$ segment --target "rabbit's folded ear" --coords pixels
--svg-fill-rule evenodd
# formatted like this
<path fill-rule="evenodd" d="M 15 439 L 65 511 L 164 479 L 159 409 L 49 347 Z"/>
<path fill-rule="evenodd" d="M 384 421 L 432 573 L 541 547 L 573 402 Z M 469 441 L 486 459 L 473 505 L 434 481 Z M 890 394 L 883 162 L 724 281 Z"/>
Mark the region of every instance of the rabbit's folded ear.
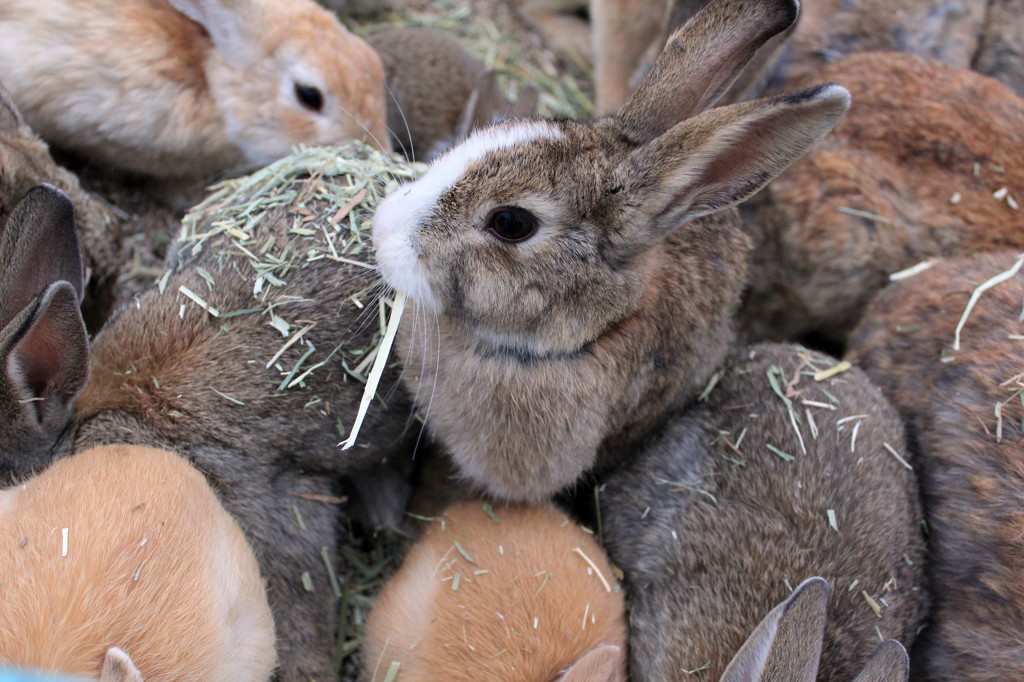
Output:
<path fill-rule="evenodd" d="M 627 139 L 639 144 L 652 140 L 680 122 L 708 108 L 726 92 L 759 48 L 769 39 L 794 23 L 800 11 L 797 0 L 712 0 L 672 35 L 650 71 L 633 94 L 625 101 L 615 116 Z"/>
<path fill-rule="evenodd" d="M 890 639 L 882 643 L 865 665 L 853 682 L 905 682 L 909 679 L 910 665 L 909 656 L 902 644 L 895 640 Z"/>
<path fill-rule="evenodd" d="M 143 682 L 143 677 L 126 652 L 116 647 L 111 647 L 106 653 L 100 677 L 100 682 Z"/>
<path fill-rule="evenodd" d="M 650 219 L 641 229 L 654 233 L 624 234 L 627 239 L 641 241 L 656 239 L 683 223 L 735 204 L 751 196 L 790 165 L 836 125 L 849 106 L 850 94 L 838 85 L 830 84 L 793 94 L 716 108 L 678 124 L 666 133 L 634 151 L 617 172 L 629 201 Z"/>
<path fill-rule="evenodd" d="M 614 645 L 603 645 L 594 648 L 582 656 L 567 669 L 562 677 L 558 678 L 557 682 L 615 682 L 623 678 L 625 652 L 621 647 Z"/>
<path fill-rule="evenodd" d="M 13 209 L 0 240 L 0 270 L 4 271 L 0 283 L 0 328 L 7 324 L 51 284 L 58 281 L 68 282 L 73 288 L 80 303 L 85 289 L 81 254 L 71 201 L 63 192 L 49 185 L 42 184 L 33 187 Z"/>
<path fill-rule="evenodd" d="M 813 577 L 802 582 L 787 599 L 773 609 L 757 627 L 733 658 L 719 682 L 814 682 L 819 666 L 830 591 L 828 583 L 820 577 Z"/>
<path fill-rule="evenodd" d="M 88 377 L 88 342 L 76 292 L 69 283 L 61 281 L 50 285 L 33 306 L 22 311 L 0 334 L 0 371 L 13 392 L 13 398 L 24 404 L 32 404 L 35 409 L 20 412 L 34 415 L 38 424 L 49 431 L 63 427 L 73 401 L 84 386 Z"/>

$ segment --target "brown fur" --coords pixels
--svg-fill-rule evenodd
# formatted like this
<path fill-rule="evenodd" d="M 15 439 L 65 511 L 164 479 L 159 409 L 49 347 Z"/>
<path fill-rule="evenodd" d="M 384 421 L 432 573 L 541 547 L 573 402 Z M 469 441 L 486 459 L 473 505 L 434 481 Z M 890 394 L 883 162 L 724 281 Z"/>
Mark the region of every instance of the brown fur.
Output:
<path fill-rule="evenodd" d="M 830 358 L 789 346 L 760 345 L 737 350 L 706 400 L 676 414 L 648 439 L 638 456 L 604 479 L 600 497 L 606 546 L 614 563 L 624 570 L 631 611 L 631 679 L 638 681 L 715 680 L 762 616 L 796 584 L 808 576 L 821 576 L 834 585 L 818 680 L 851 679 L 878 645 L 876 630 L 910 645 L 923 616 L 925 594 L 920 589 L 924 550 L 915 478 L 884 449 L 885 442 L 906 456 L 902 428 L 893 410 L 859 371 L 849 371 L 821 383 L 806 375 L 835 363 Z M 773 367 L 777 384 L 793 402 L 798 421 L 794 428 L 783 400 L 772 389 L 767 374 Z M 876 617 L 862 590 L 881 606 Z M 803 405 L 804 401 L 835 405 L 835 410 Z M 790 462 L 769 449 L 768 444 L 794 458 Z M 799 429 L 808 453 L 803 454 L 795 429 Z M 838 530 L 832 528 L 827 514 L 832 509 Z M 840 418 L 866 415 L 841 424 Z"/>
<path fill-rule="evenodd" d="M 0 570 L 4 598 L 0 602 L 0 661 L 23 666 L 98 678 L 109 646 L 123 648 L 147 680 L 267 680 L 274 668 L 273 625 L 256 561 L 239 528 L 220 505 L 204 478 L 181 458 L 164 451 L 128 446 L 96 448 L 61 461 L 24 485 L 0 492 Z M 62 550 L 62 527 L 68 530 L 66 557 Z"/>
<path fill-rule="evenodd" d="M 144 0 L 68 3 L 64 0 L 11 0 L 0 9 L 0 58 L 6 83 L 32 127 L 52 144 L 102 166 L 167 179 L 188 180 L 271 161 L 286 154 L 294 144 L 329 144 L 357 138 L 387 149 L 383 70 L 378 56 L 364 41 L 348 32 L 331 13 L 310 0 Z M 302 104 L 293 90 L 297 84 L 315 87 L 322 92 L 323 107 L 315 112 Z"/>
<path fill-rule="evenodd" d="M 389 371 L 382 380 L 381 393 L 388 406 L 372 405 L 355 448 L 342 452 L 337 446 L 350 428 L 364 386 L 348 377 L 341 364 L 344 348 L 296 389 L 277 389 L 285 373 L 309 350 L 304 341 L 316 346 L 303 367 L 326 361 L 340 341 L 352 348 L 367 348 L 376 325 L 375 304 L 360 314 L 348 297 L 376 283 L 372 271 L 322 258 L 284 276 L 288 284 L 277 288 L 267 284 L 262 299 L 254 299 L 249 262 L 232 254 L 231 239 L 224 235 L 207 240 L 200 253 L 184 252 L 162 295 L 155 287 L 118 313 L 95 339 L 91 352 L 92 372 L 75 405 L 73 423 L 24 451 L 7 453 L 8 443 L 0 443 L 6 476 L 24 476 L 57 455 L 115 441 L 168 448 L 189 458 L 210 480 L 251 541 L 268 580 L 269 595 L 279 628 L 281 680 L 332 679 L 336 676 L 330 658 L 337 612 L 321 550 L 334 547 L 351 511 L 321 500 L 346 496 L 350 483 L 342 477 L 373 469 L 351 493 L 369 509 L 368 522 L 392 523 L 399 518 L 407 493 L 403 476 L 416 430 L 407 428 L 411 416 L 407 400 L 397 389 L 397 372 Z M 263 244 L 270 238 L 299 247 L 302 236 L 287 235 L 297 215 L 286 205 L 275 210 L 251 230 L 253 242 Z M 273 368 L 264 367 L 287 340 L 261 312 L 272 302 L 283 306 L 279 314 L 296 324 L 317 323 L 299 342 L 287 349 Z M 257 307 L 257 312 L 216 319 L 181 295 L 180 286 L 187 286 L 225 314 Z M 77 332 L 63 330 L 56 335 L 61 348 L 85 347 L 84 329 Z M 315 589 L 308 593 L 299 578 L 308 571 Z M 197 270 L 202 267 L 217 284 L 211 289 Z M 327 210 L 315 199 L 307 204 L 308 211 Z M 78 389 L 55 380 L 55 388 L 73 393 Z M 19 412 L 15 425 L 29 418 Z"/>
<path fill-rule="evenodd" d="M 610 644 L 620 648 L 609 675 L 580 677 L 580 682 L 625 682 L 626 621 L 624 600 L 603 551 L 590 536 L 551 506 L 524 508 L 496 506 L 490 517 L 479 502 L 463 502 L 449 509 L 431 523 L 422 539 L 411 549 L 398 573 L 389 581 L 377 599 L 367 625 L 364 661 L 371 682 L 383 680 L 394 660 L 400 662 L 400 679 L 466 682 L 549 682 L 597 647 Z M 614 591 L 608 592 L 577 549 L 593 562 Z"/>
<path fill-rule="evenodd" d="M 930 556 L 929 567 L 935 601 L 930 627 L 913 653 L 915 672 L 921 679 L 991 681 L 1024 678 L 1024 658 L 1020 635 L 1024 627 L 1024 522 L 1019 501 L 1024 493 L 1024 432 L 1021 428 L 1022 407 L 1014 392 L 1020 389 L 1024 360 L 1021 342 L 1012 336 L 1024 333 L 1019 317 L 1024 293 L 1024 276 L 1019 275 L 983 293 L 963 328 L 960 352 L 952 351 L 954 332 L 974 288 L 1012 265 L 1017 255 L 1005 252 L 944 261 L 912 278 L 889 286 L 872 302 L 850 340 L 849 358 L 856 361 L 880 385 L 907 420 L 921 474 L 929 531 Z M 1000 440 L 994 410 L 997 403 L 1004 403 Z"/>
<path fill-rule="evenodd" d="M 823 75 L 846 85 L 852 93 L 854 106 L 833 134 L 769 186 L 750 209 L 748 219 L 757 240 L 752 286 L 742 313 L 744 327 L 756 338 L 790 338 L 813 330 L 841 342 L 856 323 L 870 297 L 888 281 L 888 275 L 933 256 L 947 256 L 1007 247 L 1024 248 L 1024 213 L 991 196 L 998 188 L 1007 187 L 1013 197 L 1024 184 L 1024 168 L 1016 151 L 1024 124 L 1024 102 L 999 83 L 980 75 L 914 56 L 892 53 L 869 53 L 847 57 L 826 69 Z M 875 219 L 841 212 L 850 209 L 881 217 Z M 959 204 L 950 203 L 954 193 L 960 196 Z"/>
<path fill-rule="evenodd" d="M 460 47 L 456 41 L 439 32 L 423 27 L 389 29 L 369 36 L 369 43 L 380 54 L 384 67 L 388 92 L 388 126 L 393 145 L 411 160 L 430 160 L 461 140 L 473 129 L 506 117 L 534 114 L 536 89 L 524 87 L 516 104 L 510 103 L 499 89 L 494 72 L 486 69 L 484 64 Z"/>

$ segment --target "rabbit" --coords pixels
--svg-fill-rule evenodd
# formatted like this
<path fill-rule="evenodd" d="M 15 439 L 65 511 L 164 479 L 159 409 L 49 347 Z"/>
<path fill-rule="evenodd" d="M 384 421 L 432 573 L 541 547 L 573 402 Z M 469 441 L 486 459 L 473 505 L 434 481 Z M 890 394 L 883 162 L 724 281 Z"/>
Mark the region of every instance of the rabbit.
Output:
<path fill-rule="evenodd" d="M 15 205 L 34 185 L 45 182 L 60 188 L 72 198 L 84 252 L 87 277 L 85 296 L 86 316 L 98 322 L 108 314 L 114 284 L 121 261 L 123 233 L 121 222 L 111 208 L 82 188 L 77 178 L 53 160 L 46 145 L 27 125 L 6 89 L 0 83 L 0 230 Z"/>
<path fill-rule="evenodd" d="M 310 0 L 101 0 L 85 3 L 56 0 L 8 0 L 0 10 L 0 72 L 30 126 L 50 143 L 104 166 L 167 179 L 206 177 L 248 165 L 262 165 L 287 154 L 297 144 L 330 144 L 356 138 L 387 148 L 382 64 L 368 44 L 342 27 L 333 14 Z"/>
<path fill-rule="evenodd" d="M 529 507 L 490 506 L 479 501 L 463 501 L 433 517 L 424 535 L 410 550 L 398 572 L 387 582 L 374 603 L 367 625 L 363 656 L 369 682 L 379 682 L 397 667 L 399 680 L 445 680 L 472 682 L 626 682 L 626 617 L 624 600 L 608 562 L 596 540 L 552 505 Z"/>
<path fill-rule="evenodd" d="M 47 385 L 55 396 L 77 393 L 70 422 L 47 442 L 9 453 L 0 438 L 0 477 L 21 478 L 55 458 L 101 444 L 123 442 L 169 449 L 186 457 L 205 474 L 248 537 L 268 581 L 268 595 L 277 626 L 282 680 L 337 679 L 331 659 L 337 610 L 328 565 L 339 536 L 346 533 L 351 507 L 340 507 L 341 497 L 356 496 L 385 522 L 400 516 L 408 491 L 403 477 L 418 430 L 407 427 L 412 415 L 406 395 L 388 390 L 397 384 L 397 368 L 387 370 L 379 384 L 387 405 L 374 404 L 368 413 L 356 447 L 343 451 L 336 447 L 352 423 L 364 386 L 348 377 L 342 364 L 343 344 L 368 348 L 375 326 L 376 304 L 368 297 L 362 314 L 350 298 L 363 289 L 374 290 L 375 270 L 328 258 L 310 261 L 299 269 L 277 272 L 278 286 L 268 277 L 255 297 L 253 265 L 235 256 L 248 247 L 209 223 L 209 216 L 196 229 L 198 235 L 211 232 L 200 249 L 194 241 L 178 251 L 176 269 L 164 280 L 165 288 L 154 287 L 119 311 L 95 338 L 89 352 L 91 370 L 84 385 L 66 383 L 62 375 L 45 373 L 60 359 L 85 372 L 84 359 L 64 357 L 74 349 L 86 349 L 84 330 L 68 328 L 56 332 L 55 360 L 38 372 L 29 386 Z M 249 245 L 259 252 L 275 239 L 282 249 L 302 249 L 308 237 L 295 233 L 296 208 L 286 203 L 273 209 L 251 228 Z M 384 179 L 355 174 L 296 179 L 307 191 L 347 188 L 349 182 L 364 183 L 367 194 L 379 192 Z M 301 364 L 301 370 L 317 368 L 297 386 L 281 379 Z M 4 431 L 32 420 L 31 402 Z M 294 324 L 284 337 L 267 310 Z M 38 229 L 60 216 L 42 214 L 31 228 Z M 324 201 L 313 198 L 302 211 L 323 211 Z M 205 309 L 182 292 L 188 291 L 205 302 Z"/>
<path fill-rule="evenodd" d="M 0 660 L 8 664 L 109 680 L 257 680 L 268 680 L 275 667 L 273 624 L 257 562 L 238 525 L 228 515 L 201 474 L 180 457 L 164 450 L 117 445 L 88 450 L 60 461 L 22 485 L 0 491 L 0 573 L 3 577 L 3 598 L 0 602 Z"/>
<path fill-rule="evenodd" d="M 812 375 L 836 363 L 830 357 L 791 346 L 765 344 L 736 349 L 703 400 L 678 411 L 650 436 L 633 459 L 597 480 L 605 547 L 613 563 L 623 570 L 630 611 L 630 677 L 634 681 L 716 680 L 760 618 L 792 585 L 808 576 L 820 576 L 834 585 L 818 680 L 852 679 L 884 636 L 911 645 L 928 603 L 922 580 L 924 544 L 915 475 L 888 451 L 907 458 L 902 425 L 878 390 L 855 368 L 819 382 Z"/>
<path fill-rule="evenodd" d="M 466 137 L 471 130 L 504 117 L 533 115 L 536 109 L 538 93 L 535 87 L 523 87 L 515 104 L 509 102 L 499 87 L 495 73 L 459 46 L 457 42 L 439 32 L 424 27 L 410 27 L 386 30 L 369 36 L 368 41 L 382 58 L 388 91 L 388 126 L 394 146 L 412 160 L 430 160 Z"/>
<path fill-rule="evenodd" d="M 1020 473 L 1024 462 L 1021 395 L 1024 348 L 1020 340 L 1024 327 L 1020 316 L 1024 290 L 1024 275 L 1017 274 L 982 292 L 970 311 L 967 304 L 975 289 L 995 276 L 1020 269 L 1020 253 L 1006 251 L 935 261 L 931 267 L 910 278 L 892 283 L 878 294 L 851 335 L 847 358 L 861 367 L 880 385 L 906 420 L 920 477 L 929 531 L 928 569 L 934 599 L 930 622 L 912 652 L 914 679 L 986 681 L 1024 678 L 1020 633 L 1024 630 L 1024 544 L 1020 501 L 1024 491 Z M 960 350 L 952 348 L 959 337 Z"/>
<path fill-rule="evenodd" d="M 812 577 L 799 584 L 786 599 L 772 610 L 758 625 L 731 661 L 719 682 L 766 682 L 774 680 L 781 682 L 812 682 L 816 679 L 830 588 L 829 584 L 820 577 Z M 909 660 L 906 650 L 897 640 L 883 641 L 852 682 L 906 682 L 909 674 Z"/>
<path fill-rule="evenodd" d="M 1024 168 L 1016 153 L 1024 123 L 1024 101 L 1001 84 L 975 73 L 912 55 L 880 52 L 851 55 L 829 66 L 822 74 L 848 86 L 857 104 L 832 135 L 773 182 L 745 210 L 745 222 L 756 240 L 754 271 L 740 318 L 748 338 L 779 340 L 812 335 L 841 347 L 873 295 L 889 281 L 889 275 L 933 256 L 952 256 L 997 248 L 1024 248 L 1024 215 L 1016 208 L 1017 188 L 1024 186 Z"/>
<path fill-rule="evenodd" d="M 796 16 L 796 3 L 780 0 L 747 3 L 719 0 L 682 27 L 646 81 L 616 115 L 592 122 L 516 120 L 481 130 L 434 162 L 423 178 L 395 191 L 381 203 L 374 217 L 373 237 L 382 276 L 412 302 L 396 339 L 408 386 L 427 416 L 428 427 L 450 452 L 461 474 L 499 500 L 540 501 L 574 483 L 586 470 L 608 468 L 624 445 L 640 441 L 670 407 L 699 393 L 724 359 L 732 336 L 731 316 L 745 283 L 748 242 L 733 211 L 717 211 L 748 196 L 826 133 L 848 108 L 848 92 L 835 85 L 693 115 L 715 100 L 762 41 L 789 25 Z M 701 59 L 679 54 L 700 48 Z"/>

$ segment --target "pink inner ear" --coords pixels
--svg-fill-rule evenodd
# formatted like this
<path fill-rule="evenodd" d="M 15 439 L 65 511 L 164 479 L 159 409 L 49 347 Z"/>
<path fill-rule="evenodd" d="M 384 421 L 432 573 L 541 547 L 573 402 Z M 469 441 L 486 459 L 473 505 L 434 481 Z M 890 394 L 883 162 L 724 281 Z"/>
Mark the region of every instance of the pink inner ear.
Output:
<path fill-rule="evenodd" d="M 45 403 L 64 370 L 62 362 L 63 354 L 59 337 L 46 325 L 38 324 L 31 327 L 17 344 L 12 354 L 18 368 L 21 382 L 34 399 L 38 418 L 43 421 Z"/>

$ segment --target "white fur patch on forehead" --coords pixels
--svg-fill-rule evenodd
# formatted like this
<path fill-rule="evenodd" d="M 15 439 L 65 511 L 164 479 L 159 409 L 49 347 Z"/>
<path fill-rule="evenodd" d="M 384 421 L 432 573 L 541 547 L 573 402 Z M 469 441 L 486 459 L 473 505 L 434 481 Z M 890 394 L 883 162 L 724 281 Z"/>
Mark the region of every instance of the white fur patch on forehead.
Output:
<path fill-rule="evenodd" d="M 378 206 L 373 219 L 373 238 L 377 251 L 377 260 L 383 275 L 390 285 L 422 303 L 437 306 L 417 257 L 414 235 L 417 228 L 432 212 L 442 194 L 461 180 L 470 165 L 493 152 L 525 144 L 542 139 L 558 139 L 564 136 L 558 127 L 548 121 L 526 121 L 499 125 L 477 131 L 462 143 L 437 159 L 422 178 L 393 192 Z"/>

